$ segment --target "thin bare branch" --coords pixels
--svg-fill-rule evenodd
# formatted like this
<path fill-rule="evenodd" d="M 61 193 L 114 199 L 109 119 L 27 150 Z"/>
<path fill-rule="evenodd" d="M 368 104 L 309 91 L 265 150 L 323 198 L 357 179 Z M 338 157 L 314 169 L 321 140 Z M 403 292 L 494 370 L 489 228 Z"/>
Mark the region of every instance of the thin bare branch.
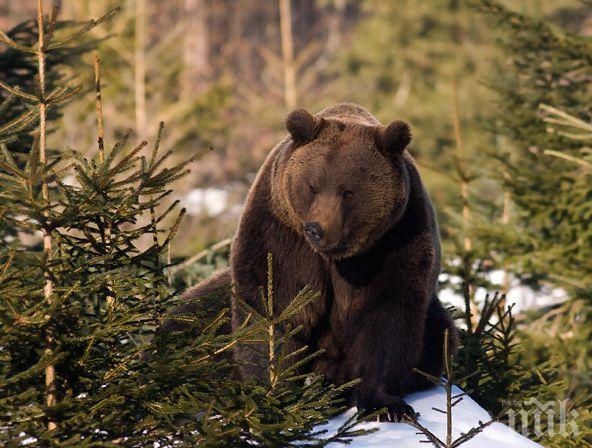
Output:
<path fill-rule="evenodd" d="M 100 70 L 100 57 L 98 51 L 95 51 L 94 56 L 95 89 L 95 96 L 98 132 L 98 141 L 99 159 L 101 163 L 104 161 L 104 136 L 103 117 L 102 102 L 101 93 Z"/>

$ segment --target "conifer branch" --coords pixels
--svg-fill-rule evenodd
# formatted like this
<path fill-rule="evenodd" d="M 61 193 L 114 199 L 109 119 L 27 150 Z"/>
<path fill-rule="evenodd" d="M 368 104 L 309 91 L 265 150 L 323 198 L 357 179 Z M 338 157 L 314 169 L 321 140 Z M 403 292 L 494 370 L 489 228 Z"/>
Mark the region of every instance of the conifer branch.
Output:
<path fill-rule="evenodd" d="M 4 32 L 0 29 L 0 41 L 10 47 L 18 51 L 31 54 L 35 54 L 37 50 L 34 48 L 19 44 L 12 39 Z"/>
<path fill-rule="evenodd" d="M 193 256 L 175 266 L 171 270 L 173 272 L 191 265 L 196 263 L 205 258 L 209 255 L 221 249 L 231 245 L 233 238 L 227 238 L 214 244 L 210 247 L 203 250 L 199 252 Z"/>
<path fill-rule="evenodd" d="M 269 360 L 269 378 L 271 387 L 270 391 L 274 388 L 277 380 L 275 347 L 276 343 L 275 336 L 275 329 L 273 299 L 273 258 L 271 253 L 268 253 L 267 258 L 267 271 L 268 275 L 267 294 L 265 302 L 267 318 L 268 320 L 267 326 L 268 336 Z"/>
<path fill-rule="evenodd" d="M 498 420 L 492 419 L 484 423 L 479 421 L 479 425 L 471 429 L 457 438 L 453 440 L 453 408 L 463 400 L 464 393 L 453 395 L 452 389 L 456 380 L 454 365 L 454 357 L 450 350 L 449 332 L 447 328 L 444 332 L 444 346 L 443 348 L 445 380 L 437 378 L 418 369 L 414 369 L 415 372 L 425 377 L 437 386 L 444 387 L 446 396 L 446 411 L 434 407 L 433 410 L 446 415 L 446 431 L 445 442 L 420 423 L 417 418 L 406 417 L 404 421 L 419 430 L 426 438 L 425 442 L 430 443 L 437 448 L 454 448 L 458 447 L 484 430 L 488 426 Z"/>
<path fill-rule="evenodd" d="M 95 89 L 95 97 L 96 109 L 98 132 L 98 139 L 99 161 L 102 162 L 104 161 L 104 136 L 103 117 L 102 102 L 101 91 L 100 68 L 100 57 L 98 51 L 95 51 L 94 56 Z"/>
<path fill-rule="evenodd" d="M 52 11 L 49 22 L 47 26 L 47 30 L 45 40 L 45 46 L 49 45 L 53 36 L 58 17 L 61 10 L 61 0 L 53 0 Z"/>
<path fill-rule="evenodd" d="M 48 46 L 47 51 L 52 51 L 63 47 L 76 40 L 100 24 L 104 22 L 112 17 L 116 14 L 121 11 L 121 7 L 117 7 L 115 8 L 98 19 L 92 19 L 76 31 L 71 34 L 63 39 Z"/>
<path fill-rule="evenodd" d="M 40 100 L 37 96 L 23 92 L 18 86 L 14 87 L 10 86 L 1 80 L 0 81 L 0 87 L 1 87 L 12 94 L 25 100 L 32 103 L 36 103 Z"/>

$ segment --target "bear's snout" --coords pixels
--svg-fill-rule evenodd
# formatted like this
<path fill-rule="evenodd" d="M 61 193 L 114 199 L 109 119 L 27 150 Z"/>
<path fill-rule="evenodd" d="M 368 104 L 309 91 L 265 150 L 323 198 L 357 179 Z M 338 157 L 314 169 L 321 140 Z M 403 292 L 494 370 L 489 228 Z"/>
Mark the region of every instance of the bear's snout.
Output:
<path fill-rule="evenodd" d="M 317 244 L 321 241 L 325 234 L 325 232 L 319 223 L 315 221 L 311 222 L 307 222 L 303 225 L 303 229 L 308 239 L 312 242 Z"/>

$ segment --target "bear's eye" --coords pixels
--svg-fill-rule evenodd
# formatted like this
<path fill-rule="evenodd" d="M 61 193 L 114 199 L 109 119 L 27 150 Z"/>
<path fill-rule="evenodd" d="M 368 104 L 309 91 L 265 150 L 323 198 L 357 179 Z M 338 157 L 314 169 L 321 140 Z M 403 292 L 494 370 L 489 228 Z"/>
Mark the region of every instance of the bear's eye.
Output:
<path fill-rule="evenodd" d="M 316 190 L 314 186 L 311 184 L 309 184 L 309 189 L 312 194 L 316 194 Z"/>
<path fill-rule="evenodd" d="M 353 192 L 349 190 L 344 190 L 342 194 L 342 196 L 344 199 L 348 199 L 352 197 L 353 196 Z"/>

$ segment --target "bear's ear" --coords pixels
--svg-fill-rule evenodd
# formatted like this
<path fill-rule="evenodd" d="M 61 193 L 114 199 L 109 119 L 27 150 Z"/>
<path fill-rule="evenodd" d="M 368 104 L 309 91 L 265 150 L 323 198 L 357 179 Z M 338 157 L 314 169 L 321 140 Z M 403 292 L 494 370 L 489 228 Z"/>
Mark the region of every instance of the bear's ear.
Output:
<path fill-rule="evenodd" d="M 379 142 L 380 148 L 385 155 L 400 154 L 408 146 L 411 141 L 411 130 L 409 125 L 402 121 L 394 121 L 387 126 L 382 128 Z"/>
<path fill-rule="evenodd" d="M 286 118 L 286 127 L 296 144 L 303 144 L 312 141 L 317 136 L 320 131 L 324 121 L 324 119 L 315 116 L 303 108 L 299 108 L 288 114 Z"/>

